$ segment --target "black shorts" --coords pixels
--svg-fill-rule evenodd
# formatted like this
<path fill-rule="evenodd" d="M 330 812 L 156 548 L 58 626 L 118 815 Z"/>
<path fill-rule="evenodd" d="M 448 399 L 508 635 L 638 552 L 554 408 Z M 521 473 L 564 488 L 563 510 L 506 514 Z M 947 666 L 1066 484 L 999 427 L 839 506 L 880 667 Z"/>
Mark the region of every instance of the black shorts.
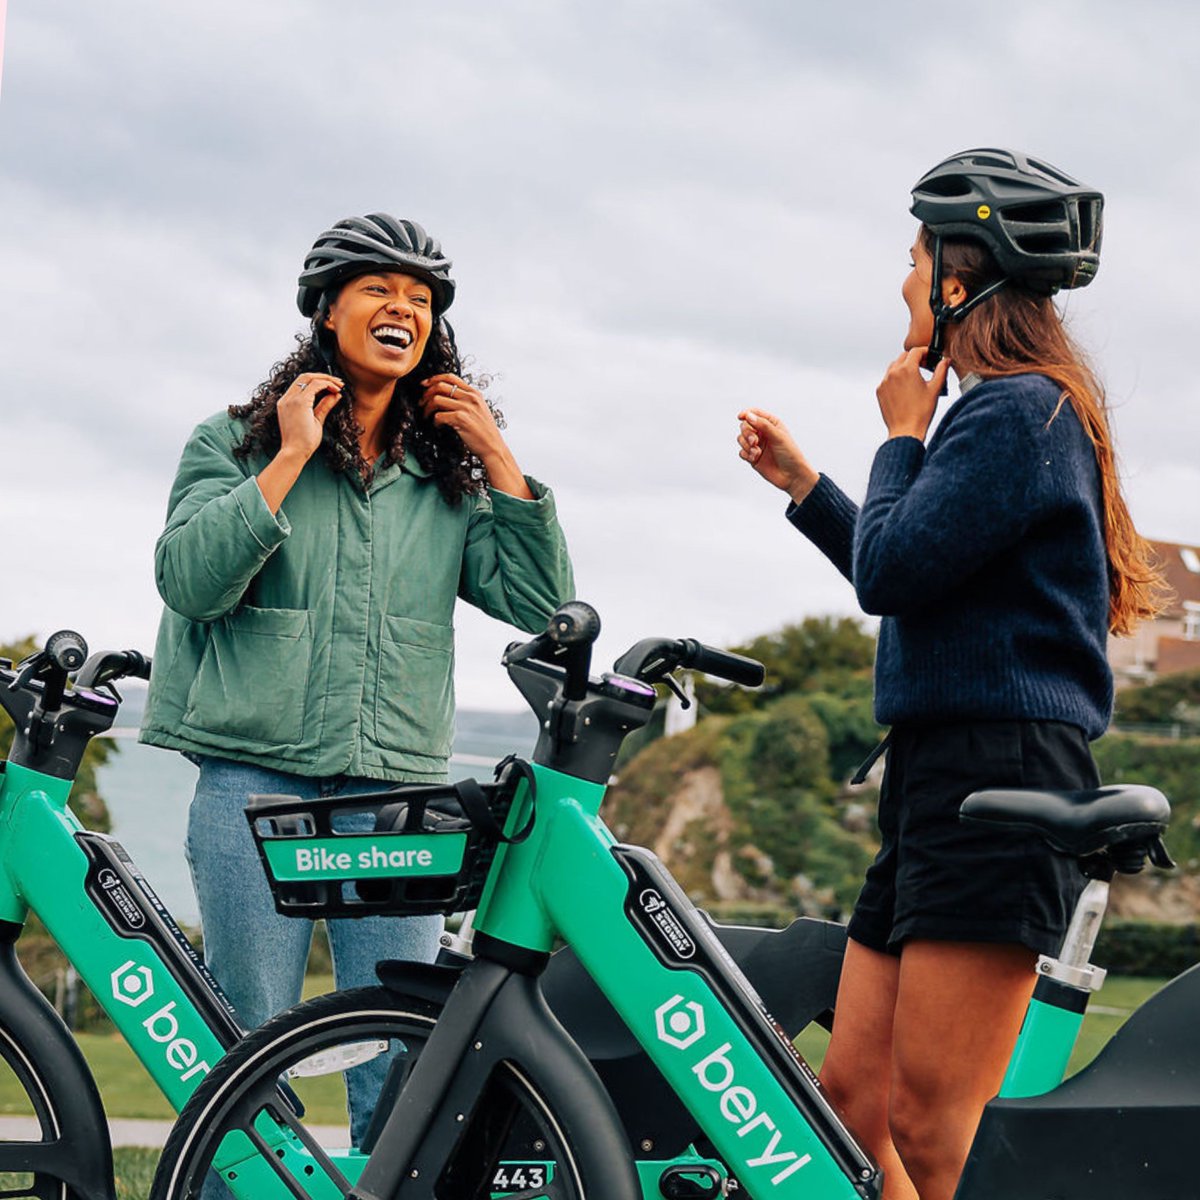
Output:
<path fill-rule="evenodd" d="M 1057 853 L 1037 836 L 959 820 L 958 808 L 969 793 L 988 787 L 1025 787 L 1075 790 L 1099 787 L 1098 774 L 1083 730 L 1067 723 L 1046 721 L 974 721 L 924 726 L 896 726 L 890 736 L 878 814 L 882 846 L 870 869 L 849 924 L 849 937 L 876 951 L 898 953 L 907 938 L 1022 944 L 1039 953 L 1057 954 L 1084 881 L 1075 860 Z"/>

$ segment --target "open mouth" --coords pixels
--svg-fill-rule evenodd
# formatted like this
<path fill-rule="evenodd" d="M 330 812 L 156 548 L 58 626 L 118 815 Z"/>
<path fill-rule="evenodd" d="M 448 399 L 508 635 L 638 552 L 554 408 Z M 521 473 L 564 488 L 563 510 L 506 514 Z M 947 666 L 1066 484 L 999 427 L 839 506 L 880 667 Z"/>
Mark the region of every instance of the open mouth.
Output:
<path fill-rule="evenodd" d="M 395 350 L 405 350 L 413 343 L 413 334 L 407 329 L 402 327 L 389 325 L 382 325 L 371 330 L 372 336 L 385 347 Z"/>

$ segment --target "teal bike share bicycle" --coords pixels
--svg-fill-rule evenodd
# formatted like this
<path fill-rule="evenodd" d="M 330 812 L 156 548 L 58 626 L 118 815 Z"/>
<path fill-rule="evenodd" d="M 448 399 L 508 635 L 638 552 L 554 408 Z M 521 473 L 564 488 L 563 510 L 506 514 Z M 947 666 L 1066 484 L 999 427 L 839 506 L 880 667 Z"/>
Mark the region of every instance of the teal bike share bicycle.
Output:
<path fill-rule="evenodd" d="M 504 662 L 542 727 L 531 764 L 506 760 L 495 783 L 404 787 L 366 799 L 302 801 L 294 797 L 256 797 L 247 812 L 281 911 L 298 915 L 475 910 L 473 925 L 436 965 L 380 963 L 380 987 L 314 1000 L 276 1018 L 227 1053 L 196 1090 L 163 1154 L 153 1200 L 194 1196 L 214 1168 L 238 1196 L 386 1200 L 469 1200 L 476 1197 L 618 1200 L 747 1194 L 758 1200 L 868 1200 L 879 1195 L 882 1177 L 792 1045 L 796 1022 L 771 1011 L 841 951 L 840 928 L 817 922 L 766 970 L 756 969 L 787 934 L 722 930 L 695 908 L 652 853 L 616 840 L 597 815 L 621 741 L 650 718 L 657 683 L 683 665 L 750 686 L 762 681 L 760 665 L 688 640 L 652 639 L 638 643 L 599 679 L 588 674 L 599 619 L 589 606 L 574 601 L 558 611 L 542 636 L 509 647 Z M 1040 961 L 1036 991 L 1000 1097 L 987 1109 L 959 1200 L 1123 1200 L 1197 1195 L 1189 1130 L 1200 1113 L 1200 973 L 1186 972 L 1138 1011 L 1088 1069 L 1061 1083 L 1086 1003 L 1104 973 L 1088 962 L 1112 875 L 1170 863 L 1160 840 L 1170 812 L 1162 794 L 1140 786 L 1081 793 L 980 792 L 967 803 L 967 818 L 1034 829 L 1079 862 L 1090 879 L 1059 958 Z M 279 1085 L 322 1056 L 341 1061 L 391 1053 L 388 1084 L 363 1147 L 335 1154 L 322 1150 Z M 827 982 L 813 988 L 809 1005 L 828 1003 Z M 375 813 L 375 832 L 360 833 L 363 808 Z"/>
<path fill-rule="evenodd" d="M 124 677 L 148 678 L 151 661 L 134 651 L 93 655 L 78 634 L 62 630 L 20 665 L 0 659 L 0 704 L 16 726 L 9 756 L 0 766 L 0 1052 L 9 1100 L 15 1085 L 36 1128 L 18 1140 L 0 1138 L 0 1198 L 27 1196 L 43 1200 L 114 1200 L 113 1162 L 108 1126 L 95 1082 L 72 1034 L 22 970 L 14 950 L 30 910 L 35 911 L 173 1107 L 178 1111 L 245 1033 L 229 1003 L 152 888 L 114 838 L 84 829 L 66 805 L 89 739 L 112 728 L 121 702 L 115 684 Z M 314 1195 L 339 1196 L 362 1171 L 367 1155 L 344 1147 L 326 1152 L 300 1124 L 304 1106 L 288 1081 L 302 1090 L 311 1077 L 334 1074 L 386 1051 L 397 1058 L 392 1088 L 405 1084 L 404 1068 L 421 1052 L 464 958 L 449 948 L 443 955 L 455 968 L 380 967 L 388 987 L 326 997 L 284 1025 L 308 1049 L 293 1057 L 264 1086 L 273 1114 L 250 1123 L 249 1150 L 233 1134 L 221 1151 L 233 1162 L 226 1174 L 237 1195 L 303 1195 L 278 1173 L 292 1169 Z M 413 819 L 399 820 L 399 831 L 363 843 L 376 858 L 349 891 L 369 899 L 347 911 L 454 911 L 473 906 L 501 836 L 491 814 L 507 811 L 523 773 L 513 770 L 503 784 L 441 789 L 423 792 L 384 793 L 375 804 L 386 826 L 408 804 L 432 827 L 429 839 L 406 832 Z M 505 1070 L 489 1083 L 480 1121 L 460 1124 L 487 1145 L 498 1142 L 524 1158 L 499 1161 L 492 1171 L 495 1195 L 571 1196 L 571 1146 L 531 1078 Z M 844 939 L 838 926 L 804 920 L 782 933 L 733 929 L 723 931 L 733 950 L 768 989 L 787 977 L 786 964 L 802 955 L 810 965 L 804 985 L 778 997 L 778 1009 L 797 1030 L 831 1007 Z M 601 1059 L 599 1066 L 647 1137 L 667 1139 L 673 1121 L 639 1082 L 640 1051 L 569 956 L 561 955 L 537 983 L 575 1014 L 592 1014 L 581 1034 Z M 660 1176 L 680 1181 L 678 1195 L 713 1195 L 708 1176 L 690 1173 L 696 1154 L 655 1151 Z M 341 865 L 345 839 L 322 861 L 319 846 L 300 879 L 326 878 Z M 302 894 L 313 885 L 303 881 L 282 905 L 310 916 L 323 905 Z M 248 1076 L 245 1056 L 232 1063 L 237 1090 Z M 181 1126 L 172 1145 L 191 1144 L 191 1121 Z M 567 1049 L 571 1080 L 587 1074 Z M 407 1006 L 409 984 L 418 991 L 415 1010 Z M 494 1127 L 502 1118 L 511 1128 L 502 1138 Z M 447 795 L 457 816 L 439 811 Z M 342 906 L 326 895 L 330 912 Z"/>
<path fill-rule="evenodd" d="M 140 875 L 113 839 L 81 830 L 65 802 L 87 739 L 111 725 L 117 705 L 110 682 L 149 666 L 135 653 L 87 656 L 80 638 L 64 633 L 16 669 L 0 663 L 0 700 L 18 726 L 0 797 L 0 1053 L 25 1090 L 42 1129 L 38 1141 L 0 1144 L 0 1178 L 8 1196 L 111 1198 L 114 1190 L 107 1130 L 95 1086 L 69 1032 L 20 971 L 12 949 L 29 907 L 38 912 L 180 1114 L 154 1181 L 155 1200 L 196 1195 L 215 1170 L 238 1198 L 604 1200 L 727 1195 L 871 1200 L 881 1177 L 792 1047 L 792 1034 L 830 1006 L 844 934 L 839 926 L 802 920 L 785 932 L 722 929 L 697 911 L 650 852 L 617 843 L 597 815 L 621 739 L 650 719 L 655 684 L 683 665 L 748 685 L 761 681 L 760 666 L 688 640 L 641 641 L 600 679 L 588 676 L 598 618 L 579 602 L 558 612 L 545 634 L 507 651 L 508 671 L 542 722 L 532 764 L 506 760 L 493 783 L 406 787 L 345 801 L 258 797 L 247 812 L 282 911 L 305 915 L 476 910 L 436 965 L 380 963 L 380 986 L 322 997 L 286 1012 L 244 1038 L 229 1005 Z M 1151 788 L 1109 788 L 1086 794 L 980 793 L 967 803 L 972 817 L 1038 829 L 1092 877 L 1059 959 L 1040 962 L 1038 988 L 1001 1095 L 985 1112 L 959 1200 L 1159 1198 L 1195 1195 L 1189 1130 L 1197 1117 L 1199 973 L 1188 971 L 1138 1010 L 1090 1067 L 1059 1086 L 1085 1003 L 1103 973 L 1087 962 L 1111 874 L 1166 862 L 1160 839 L 1169 809 Z M 342 1070 L 383 1054 L 391 1056 L 386 1088 L 362 1147 L 324 1147 L 295 1091 L 308 1076 Z"/>
<path fill-rule="evenodd" d="M 243 1035 L 235 1014 L 198 956 L 120 845 L 111 837 L 83 829 L 66 802 L 88 740 L 111 727 L 120 703 L 113 682 L 125 676 L 149 677 L 150 661 L 134 651 L 88 657 L 84 639 L 67 630 L 51 636 L 44 649 L 16 667 L 0 659 L 0 703 L 15 723 L 14 741 L 0 777 L 0 1056 L 24 1093 L 39 1135 L 27 1141 L 0 1141 L 0 1196 L 33 1196 L 41 1200 L 111 1200 L 114 1192 L 110 1135 L 96 1086 L 80 1050 L 61 1019 L 24 974 L 14 951 L 30 910 L 35 911 L 174 1107 L 179 1110 L 223 1053 Z"/>

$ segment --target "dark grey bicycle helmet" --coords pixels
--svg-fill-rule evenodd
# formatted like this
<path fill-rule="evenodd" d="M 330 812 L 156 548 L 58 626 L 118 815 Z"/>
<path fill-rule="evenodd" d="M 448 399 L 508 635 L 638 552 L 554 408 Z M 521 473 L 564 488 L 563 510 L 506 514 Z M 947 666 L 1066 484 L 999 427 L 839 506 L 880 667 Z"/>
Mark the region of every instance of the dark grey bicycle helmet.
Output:
<path fill-rule="evenodd" d="M 1043 161 L 1006 149 L 980 148 L 953 155 L 925 174 L 913 187 L 912 214 L 939 237 L 971 237 L 989 248 L 1002 274 L 1031 290 L 1048 292 L 1086 286 L 1097 273 L 1102 230 L 1103 195 Z"/>
<path fill-rule="evenodd" d="M 913 187 L 911 213 L 933 233 L 933 269 L 929 301 L 936 321 L 924 365 L 931 369 L 942 356 L 946 324 L 957 321 L 1010 282 L 1035 293 L 1052 294 L 1060 288 L 1082 287 L 1091 282 L 1097 272 L 1102 231 L 1103 195 L 1044 162 L 1007 149 L 981 148 L 955 154 L 926 173 Z M 965 237 L 979 241 L 990 251 L 1002 275 L 953 308 L 943 302 L 941 289 L 943 238 Z"/>
<path fill-rule="evenodd" d="M 317 311 L 326 292 L 349 278 L 375 270 L 400 271 L 424 279 L 432 288 L 435 311 L 440 315 L 452 304 L 456 286 L 449 273 L 452 263 L 444 256 L 439 242 L 433 238 L 416 222 L 398 219 L 382 212 L 361 217 L 351 217 L 338 222 L 319 236 L 306 256 L 303 270 L 299 277 L 298 306 L 303 316 L 311 318 Z"/>

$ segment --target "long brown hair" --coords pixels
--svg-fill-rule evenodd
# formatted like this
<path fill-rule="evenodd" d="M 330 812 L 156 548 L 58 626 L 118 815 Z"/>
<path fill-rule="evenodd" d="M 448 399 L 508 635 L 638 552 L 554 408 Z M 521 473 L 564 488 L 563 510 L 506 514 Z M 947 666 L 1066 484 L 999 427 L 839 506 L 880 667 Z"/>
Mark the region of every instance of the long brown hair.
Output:
<path fill-rule="evenodd" d="M 1121 490 L 1103 388 L 1082 352 L 1067 331 L 1051 297 L 1010 282 L 951 327 L 950 356 L 960 377 L 973 372 L 987 379 L 1032 372 L 1048 376 L 1063 392 L 1051 421 L 1068 401 L 1094 448 L 1100 475 L 1109 586 L 1109 630 L 1115 634 L 1132 634 L 1139 621 L 1158 614 L 1170 595 L 1152 547 L 1135 529 Z M 942 239 L 943 277 L 956 276 L 971 297 L 1001 274 L 986 247 L 971 239 Z M 920 234 L 921 245 L 932 255 L 934 235 L 923 225 Z"/>

